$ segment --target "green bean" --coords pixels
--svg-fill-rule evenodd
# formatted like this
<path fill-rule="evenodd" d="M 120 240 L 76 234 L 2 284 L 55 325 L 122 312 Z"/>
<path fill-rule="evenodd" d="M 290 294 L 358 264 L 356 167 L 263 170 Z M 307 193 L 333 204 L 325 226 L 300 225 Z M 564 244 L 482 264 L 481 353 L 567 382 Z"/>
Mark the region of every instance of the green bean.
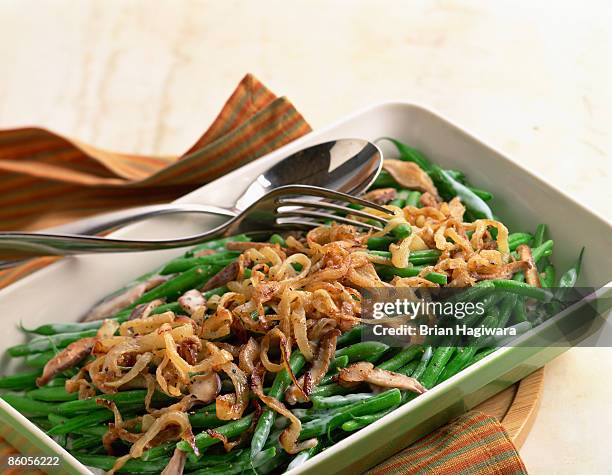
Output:
<path fill-rule="evenodd" d="M 279 245 L 282 247 L 286 247 L 286 243 L 284 238 L 279 234 L 275 234 L 270 235 L 269 241 L 270 243 Z"/>
<path fill-rule="evenodd" d="M 404 239 L 408 237 L 411 233 L 411 227 L 408 223 L 404 223 L 397 226 L 391 230 L 391 235 L 398 240 Z"/>
<path fill-rule="evenodd" d="M 552 298 L 551 292 L 546 289 L 531 286 L 525 283 L 514 280 L 509 280 L 496 279 L 488 281 L 497 289 L 500 289 L 504 291 L 513 293 L 538 300 L 549 302 Z"/>
<path fill-rule="evenodd" d="M 528 320 L 525 305 L 525 300 L 517 295 L 517 299 L 512 313 L 513 321 L 516 323 L 526 322 Z"/>
<path fill-rule="evenodd" d="M 222 286 L 220 287 L 215 288 L 203 293 L 204 298 L 208 300 L 210 298 L 215 295 L 220 296 L 221 296 L 230 290 L 225 286 Z M 247 278 L 246 271 L 250 271 L 250 269 L 246 269 L 245 272 L 245 278 Z"/>
<path fill-rule="evenodd" d="M 70 449 L 76 451 L 88 449 L 98 446 L 101 442 L 101 439 L 99 437 L 87 436 L 83 436 L 73 441 Z"/>
<path fill-rule="evenodd" d="M 397 370 L 396 372 L 407 376 L 412 376 L 416 369 L 419 365 L 421 361 L 416 359 L 411 361 L 407 364 Z"/>
<path fill-rule="evenodd" d="M 396 408 L 394 407 L 389 409 L 378 412 L 371 414 L 360 416 L 355 417 L 350 420 L 343 423 L 341 427 L 343 431 L 348 432 L 352 432 L 360 429 L 375 422 L 383 417 Z"/>
<path fill-rule="evenodd" d="M 105 435 L 108 430 L 108 427 L 104 425 L 99 425 L 99 423 L 93 420 L 92 425 L 85 426 L 75 429 L 72 433 L 79 435 L 96 437 L 100 439 Z M 68 417 L 53 413 L 49 413 L 47 417 L 48 421 L 54 426 L 64 424 L 70 420 Z"/>
<path fill-rule="evenodd" d="M 394 238 L 386 236 L 380 237 L 370 237 L 367 241 L 367 245 L 368 249 L 375 250 L 382 250 L 387 251 L 391 243 L 395 242 Z"/>
<path fill-rule="evenodd" d="M 445 192 L 451 196 L 458 196 L 468 212 L 478 219 L 493 219 L 493 214 L 487 204 L 478 196 L 467 187 L 454 179 L 445 171 L 437 165 L 433 165 L 430 174 L 439 191 Z"/>
<path fill-rule="evenodd" d="M 359 342 L 347 347 L 336 350 L 335 356 L 336 358 L 344 356 L 348 356 L 350 362 L 364 361 L 375 362 L 389 349 L 389 346 L 381 342 L 375 341 L 366 341 L 364 342 Z"/>
<path fill-rule="evenodd" d="M 313 420 L 302 425 L 302 429 L 300 435 L 301 440 L 319 436 L 325 434 L 334 429 L 341 426 L 345 422 L 355 417 L 377 412 L 399 405 L 401 400 L 401 392 L 397 389 L 391 389 L 372 397 L 338 409 L 334 411 L 334 415 L 330 418 L 324 418 Z"/>
<path fill-rule="evenodd" d="M 395 276 L 404 277 L 416 277 L 424 269 L 418 266 L 404 268 L 400 268 L 384 265 L 376 265 L 375 268 L 379 275 L 384 278 L 389 279 Z M 434 272 L 430 272 L 423 277 L 430 281 L 444 286 L 447 282 L 447 276 L 448 275 Z"/>
<path fill-rule="evenodd" d="M 321 441 L 316 446 L 309 449 L 304 450 L 294 457 L 287 467 L 287 471 L 291 470 L 300 466 L 304 464 L 308 460 L 318 453 L 321 449 Z"/>
<path fill-rule="evenodd" d="M 361 339 L 362 338 L 364 326 L 362 325 L 356 325 L 349 330 L 338 337 L 336 344 L 336 348 L 341 348 L 349 344 L 351 344 Z"/>
<path fill-rule="evenodd" d="M 129 459 L 122 467 L 120 471 L 127 473 L 161 473 L 169 462 L 169 458 L 162 458 L 146 462 L 139 459 Z M 117 457 L 105 455 L 94 455 L 79 453 L 74 454 L 74 456 L 78 461 L 87 466 L 98 468 L 106 471 L 110 471 L 117 461 Z"/>
<path fill-rule="evenodd" d="M 418 191 L 411 191 L 407 199 L 406 198 L 406 202 L 405 206 L 408 206 L 417 207 L 420 201 L 420 196 L 421 198 L 422 193 Z"/>
<path fill-rule="evenodd" d="M 31 388 L 36 386 L 36 380 L 41 374 L 41 370 L 35 370 L 37 371 L 25 372 L 21 372 L 17 374 L 0 377 L 0 389 L 20 390 L 25 389 Z"/>
<path fill-rule="evenodd" d="M 249 428 L 253 415 L 250 414 L 235 421 L 230 422 L 215 429 L 215 431 L 225 436 L 229 439 L 237 436 Z M 220 440 L 210 435 L 206 432 L 201 432 L 195 436 L 196 446 L 200 449 L 204 449 L 220 442 Z M 184 452 L 192 452 L 192 449 L 188 442 L 184 441 L 177 442 L 177 447 Z"/>
<path fill-rule="evenodd" d="M 325 397 L 339 395 L 345 395 L 351 392 L 351 389 L 343 387 L 337 384 L 333 383 L 334 384 L 321 384 L 315 387 L 313 391 L 311 392 L 311 396 L 321 397 Z"/>
<path fill-rule="evenodd" d="M 192 427 L 197 428 L 212 428 L 217 426 L 223 424 L 223 421 L 217 418 L 214 406 L 212 410 L 205 408 L 203 408 L 194 414 L 189 415 L 189 421 Z"/>
<path fill-rule="evenodd" d="M 400 186 L 390 174 L 389 172 L 383 169 L 379 174 L 372 185 L 371 189 L 392 187 L 397 188 Z"/>
<path fill-rule="evenodd" d="M 508 242 L 510 251 L 515 251 L 518 246 L 524 244 L 528 245 L 532 242 L 533 238 L 532 234 L 526 233 L 512 233 L 508 238 Z"/>
<path fill-rule="evenodd" d="M 541 258 L 546 257 L 547 253 L 551 252 L 554 245 L 554 241 L 548 240 L 541 245 L 532 249 L 532 258 L 537 265 Z"/>
<path fill-rule="evenodd" d="M 104 321 L 98 320 L 96 321 L 73 323 L 55 323 L 45 324 L 31 330 L 23 329 L 29 333 L 33 333 L 41 335 L 53 335 L 63 333 L 69 333 L 85 331 L 85 330 L 98 329 Z"/>
<path fill-rule="evenodd" d="M 52 427 L 53 425 L 48 419 L 47 417 L 43 416 L 31 416 L 27 418 L 40 428 L 45 431 L 46 431 Z"/>
<path fill-rule="evenodd" d="M 410 263 L 417 265 L 421 265 L 432 264 L 437 262 L 440 256 L 441 252 L 437 250 L 431 249 L 425 250 L 411 251 L 409 258 Z M 392 254 L 388 251 L 382 251 L 372 250 L 367 252 L 369 254 L 386 258 L 391 260 Z"/>
<path fill-rule="evenodd" d="M 412 345 L 402 349 L 401 351 L 394 356 L 388 360 L 378 365 L 378 368 L 385 370 L 391 371 L 395 371 L 405 365 L 412 360 L 423 353 L 423 347 L 419 345 Z"/>
<path fill-rule="evenodd" d="M 537 247 L 541 246 L 544 242 L 545 237 L 547 230 L 547 225 L 545 224 L 539 224 L 537 227 L 534 237 L 533 247 Z"/>
<path fill-rule="evenodd" d="M 234 261 L 240 254 L 240 252 L 234 251 L 224 251 L 213 254 L 205 255 L 197 257 L 188 257 L 178 258 L 171 261 L 162 268 L 159 273 L 162 275 L 172 274 L 186 271 L 196 266 L 207 265 L 212 265 L 222 267 Z"/>
<path fill-rule="evenodd" d="M 484 349 L 476 354 L 472 361 L 467 365 L 469 366 L 473 364 L 488 356 L 497 350 L 497 348 L 487 348 L 489 349 Z"/>
<path fill-rule="evenodd" d="M 334 359 L 333 359 L 331 363 L 330 364 L 330 371 L 332 370 L 347 367 L 350 361 L 348 356 L 347 355 L 343 355 L 339 357 Z"/>
<path fill-rule="evenodd" d="M 321 397 L 313 396 L 311 399 L 313 409 L 320 410 L 342 407 L 372 397 L 373 393 L 354 393 L 352 394 L 348 394 L 344 396 L 338 395 L 326 397 Z"/>
<path fill-rule="evenodd" d="M 176 299 L 188 290 L 202 286 L 207 280 L 215 274 L 218 270 L 217 266 L 205 265 L 201 266 L 197 266 L 181 274 L 174 278 L 167 281 L 145 293 L 139 298 L 136 301 L 132 306 L 133 307 L 139 304 L 149 302 L 156 299 L 165 298 L 172 300 Z"/>
<path fill-rule="evenodd" d="M 271 428 L 275 418 L 276 412 L 267 406 L 262 413 L 258 421 L 251 440 L 251 446 L 250 455 L 252 459 L 262 450 L 268 438 Z M 278 400 L 282 401 L 284 393 L 291 382 L 291 378 L 285 368 L 276 375 L 271 389 L 269 395 Z M 294 375 L 298 373 L 305 364 L 305 359 L 303 355 L 297 351 L 291 354 L 289 364 Z"/>
<path fill-rule="evenodd" d="M 58 353 L 54 350 L 51 350 L 40 353 L 35 353 L 28 355 L 24 358 L 24 363 L 28 366 L 34 368 L 43 368 L 49 360 L 50 360 Z"/>
<path fill-rule="evenodd" d="M 427 346 L 424 351 L 420 361 L 416 368 L 411 376 L 412 377 L 420 381 L 433 355 L 434 351 L 432 346 Z"/>
<path fill-rule="evenodd" d="M 498 328 L 505 328 L 513 311 L 513 310 L 518 303 L 518 296 L 513 294 L 505 296 L 501 303 L 500 310 L 499 320 L 497 324 Z"/>
<path fill-rule="evenodd" d="M 480 347 L 480 342 L 485 339 L 481 337 L 479 338 L 473 338 L 469 346 L 463 348 L 455 353 L 455 354 L 444 368 L 437 380 L 438 383 L 446 380 L 458 373 L 469 364 Z M 490 315 L 483 320 L 482 327 L 485 328 L 494 328 L 498 323 L 498 317 Z"/>
<path fill-rule="evenodd" d="M 93 411 L 87 414 L 84 414 L 69 418 L 68 420 L 61 424 L 58 424 L 48 431 L 48 434 L 53 435 L 58 435 L 67 434 L 81 428 L 112 420 L 114 416 L 112 411 L 105 409 Z"/>
<path fill-rule="evenodd" d="M 544 269 L 542 273 L 540 273 L 540 280 L 542 287 L 547 288 L 553 287 L 556 279 L 556 273 L 555 268 L 552 264 L 548 264 Z"/>
<path fill-rule="evenodd" d="M 274 447 L 270 447 L 261 451 L 255 457 L 251 458 L 248 453 L 241 454 L 237 459 L 230 463 L 224 464 L 218 464 L 199 470 L 192 472 L 192 475 L 227 475 L 243 473 L 245 471 L 249 469 L 256 469 L 262 465 L 276 457 L 277 453 L 277 449 Z"/>
<path fill-rule="evenodd" d="M 105 394 L 97 395 L 91 398 L 65 402 L 57 405 L 57 412 L 60 414 L 70 414 L 94 410 L 100 407 L 96 401 L 99 399 L 104 399 L 114 401 L 120 409 L 121 406 L 140 405 L 144 406 L 144 402 L 147 392 L 146 390 L 132 390 L 128 391 L 124 391 L 112 394 Z M 168 402 L 174 399 L 162 393 L 157 393 L 153 395 L 152 402 Z"/>
<path fill-rule="evenodd" d="M 33 416 L 45 416 L 56 411 L 57 404 L 33 400 L 27 397 L 13 394 L 5 394 L 0 396 L 6 402 L 18 411 L 25 414 Z"/>
<path fill-rule="evenodd" d="M 493 199 L 493 194 L 485 190 L 477 188 L 471 186 L 467 186 L 468 189 L 474 194 L 482 200 L 486 202 L 487 201 L 489 201 Z"/>
<path fill-rule="evenodd" d="M 41 353 L 56 348 L 62 348 L 73 342 L 83 338 L 95 336 L 98 331 L 94 329 L 81 332 L 59 334 L 48 336 L 40 336 L 33 339 L 27 343 L 13 346 L 8 348 L 9 355 L 14 357 L 19 356 L 24 356 L 35 353 Z"/>
<path fill-rule="evenodd" d="M 421 379 L 421 382 L 425 388 L 430 389 L 435 385 L 443 370 L 447 362 L 449 361 L 456 349 L 454 346 L 446 346 L 442 347 L 436 348 L 430 361 Z"/>
<path fill-rule="evenodd" d="M 467 180 L 465 175 L 462 171 L 451 169 L 447 169 L 446 172 L 453 178 L 461 183 L 465 185 L 467 185 Z"/>
<path fill-rule="evenodd" d="M 575 286 L 578 279 L 580 275 L 585 248 L 583 247 L 580 252 L 578 259 L 574 266 L 572 267 L 562 275 L 559 281 L 559 287 L 566 288 L 570 288 Z"/>
<path fill-rule="evenodd" d="M 77 393 L 67 393 L 64 387 L 43 387 L 37 389 L 31 390 L 27 392 L 27 396 L 33 399 L 43 401 L 57 402 L 61 402 L 75 400 L 79 397 Z"/>

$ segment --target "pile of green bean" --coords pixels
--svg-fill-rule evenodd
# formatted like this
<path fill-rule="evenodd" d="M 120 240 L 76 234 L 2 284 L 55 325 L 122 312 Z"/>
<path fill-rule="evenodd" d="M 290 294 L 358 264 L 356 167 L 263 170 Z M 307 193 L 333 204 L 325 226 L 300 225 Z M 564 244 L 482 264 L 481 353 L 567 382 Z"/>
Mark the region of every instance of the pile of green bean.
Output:
<path fill-rule="evenodd" d="M 193 410 L 189 416 L 199 454 L 195 454 L 188 442 L 166 442 L 147 450 L 140 459 L 130 459 L 120 471 L 135 473 L 160 473 L 168 463 L 176 447 L 189 453 L 184 472 L 197 474 L 266 473 L 296 467 L 337 441 L 383 417 L 394 409 L 414 398 L 414 394 L 393 389 L 379 393 L 357 392 L 337 384 L 334 377 L 340 369 L 355 362 L 368 361 L 382 369 L 413 377 L 428 389 L 446 380 L 495 351 L 495 346 L 488 346 L 476 339 L 461 347 L 455 338 L 438 345 L 414 345 L 403 348 L 392 348 L 381 342 L 362 340 L 362 326 L 357 326 L 338 337 L 335 356 L 325 377 L 312 393 L 310 403 L 297 406 L 292 412 L 303 422 L 299 440 L 318 438 L 318 446 L 291 456 L 279 446 L 278 433 L 288 423 L 268 407 L 260 413 L 252 408 L 240 419 L 229 422 L 217 419 L 214 403 Z M 94 336 L 103 322 L 47 324 L 25 331 L 33 337 L 27 342 L 7 349 L 9 357 L 22 359 L 25 369 L 13 375 L 0 377 L 0 388 L 6 391 L 1 397 L 37 425 L 85 465 L 110 470 L 118 458 L 107 454 L 102 444 L 102 439 L 114 417 L 112 412 L 96 402 L 99 397 L 113 401 L 125 419 L 144 414 L 146 389 L 125 390 L 81 400 L 65 390 L 65 381 L 76 373 L 77 368 L 64 371 L 44 387 L 36 388 L 36 381 L 45 365 L 59 350 L 82 338 Z M 576 265 L 558 279 L 550 259 L 554 242 L 546 238 L 547 228 L 542 224 L 533 232 L 517 232 L 509 234 L 509 247 L 513 253 L 519 245 L 529 245 L 540 274 L 541 288 L 529 286 L 520 271 L 510 280 L 488 280 L 477 283 L 463 298 L 482 299 L 487 305 L 487 315 L 470 323 L 475 326 L 493 327 L 518 326 L 523 332 L 534 324 L 526 311 L 526 298 L 548 303 L 553 299 L 551 287 L 574 287 L 579 276 L 582 252 Z M 154 274 L 173 275 L 170 279 L 142 295 L 138 300 L 112 317 L 119 322 L 126 321 L 136 305 L 162 298 L 166 302 L 153 310 L 153 315 L 168 311 L 181 312 L 177 298 L 188 290 L 201 287 L 222 268 L 236 259 L 239 253 L 225 249 L 227 241 L 248 241 L 247 236 L 236 236 L 200 245 L 138 280 L 143 281 Z M 459 196 L 467 211 L 467 219 L 494 218 L 488 203 L 494 198 L 491 193 L 470 186 L 461 172 L 443 169 L 431 163 L 417 150 L 393 140 L 402 159 L 417 163 L 432 179 L 444 199 Z M 411 277 L 419 275 L 425 266 L 434 265 L 440 257 L 440 251 L 430 249 L 410 253 L 408 268 L 398 268 L 391 265 L 377 265 L 376 270 L 383 280 L 389 281 L 396 276 Z M 421 192 L 401 188 L 388 173 L 381 173 L 373 188 L 394 187 L 397 191 L 393 206 L 420 206 Z M 368 253 L 384 258 L 390 257 L 389 246 L 402 240 L 411 233 L 410 226 L 402 226 L 387 236 L 367 240 Z M 292 381 L 287 372 L 282 369 L 263 389 L 268 395 L 281 400 Z M 209 429 L 232 440 L 247 434 L 247 443 L 225 454 L 220 440 Z M 307 364 L 302 355 L 294 350 L 289 363 L 296 377 L 303 373 Z M 153 399 L 153 406 L 163 407 L 177 400 L 157 392 Z M 424 278 L 444 286 L 448 277 L 445 273 L 430 272 Z M 204 292 L 206 299 L 228 292 L 225 286 Z M 285 245 L 282 236 L 272 235 L 270 242 Z M 201 250 L 211 250 L 215 253 L 197 256 Z M 490 294 L 493 288 L 504 292 Z"/>

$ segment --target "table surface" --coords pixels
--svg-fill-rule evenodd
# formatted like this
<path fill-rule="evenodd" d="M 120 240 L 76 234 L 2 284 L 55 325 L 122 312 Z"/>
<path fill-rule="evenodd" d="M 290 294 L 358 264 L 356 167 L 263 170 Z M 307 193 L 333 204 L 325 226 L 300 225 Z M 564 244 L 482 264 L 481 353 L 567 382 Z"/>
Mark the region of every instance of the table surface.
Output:
<path fill-rule="evenodd" d="M 612 218 L 610 143 L 609 126 L 612 122 L 610 60 L 612 6 L 606 1 L 530 1 L 330 1 L 234 1 L 162 2 L 105 0 L 92 2 L 17 0 L 0 2 L 0 59 L 0 127 L 39 124 L 104 148 L 149 154 L 177 154 L 187 149 L 211 121 L 244 73 L 252 72 L 276 93 L 288 96 L 315 128 L 374 102 L 397 99 L 417 102 L 433 107 L 537 172 L 607 218 Z M 612 349 L 573 349 L 547 366 L 541 409 L 521 453 L 531 474 L 609 473 L 612 460 L 608 432 L 612 422 L 612 387 L 605 375 L 612 375 Z"/>

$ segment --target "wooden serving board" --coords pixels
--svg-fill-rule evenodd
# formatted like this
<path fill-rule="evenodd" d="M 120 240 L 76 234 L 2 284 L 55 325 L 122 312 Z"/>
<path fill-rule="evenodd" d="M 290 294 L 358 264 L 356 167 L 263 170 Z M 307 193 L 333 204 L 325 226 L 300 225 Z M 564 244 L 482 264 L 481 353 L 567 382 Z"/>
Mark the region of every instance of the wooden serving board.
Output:
<path fill-rule="evenodd" d="M 526 439 L 535 419 L 539 406 L 544 380 L 544 368 L 540 368 L 525 378 L 485 401 L 472 410 L 481 412 L 496 417 L 505 428 L 516 447 L 520 448 Z"/>

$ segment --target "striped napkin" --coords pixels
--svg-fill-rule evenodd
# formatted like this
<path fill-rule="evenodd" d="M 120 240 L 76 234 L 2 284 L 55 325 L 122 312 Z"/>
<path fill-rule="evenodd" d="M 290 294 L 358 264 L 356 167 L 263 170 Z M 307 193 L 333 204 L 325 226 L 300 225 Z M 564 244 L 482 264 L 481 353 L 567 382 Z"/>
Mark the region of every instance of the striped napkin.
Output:
<path fill-rule="evenodd" d="M 311 131 L 306 121 L 285 97 L 278 98 L 252 75 L 246 75 L 209 129 L 182 156 L 160 157 L 121 154 L 101 150 L 41 128 L 25 128 L 0 131 L 0 230 L 34 230 L 59 224 L 88 215 L 139 205 L 168 202 Z M 525 474 L 526 470 L 512 442 L 497 420 L 479 413 L 469 413 L 439 429 L 368 472 L 373 475 L 392 474 Z M 22 266 L 0 272 L 0 288 L 58 259 L 50 257 L 33 260 Z M 0 438 L 0 456 L 16 451 Z"/>

